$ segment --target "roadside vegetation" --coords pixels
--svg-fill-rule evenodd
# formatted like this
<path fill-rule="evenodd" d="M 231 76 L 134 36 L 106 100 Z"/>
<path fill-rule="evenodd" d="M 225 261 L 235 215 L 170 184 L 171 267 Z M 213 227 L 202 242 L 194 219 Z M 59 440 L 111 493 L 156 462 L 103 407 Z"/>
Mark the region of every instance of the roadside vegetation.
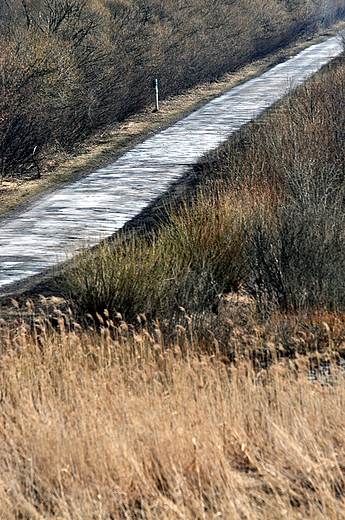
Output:
<path fill-rule="evenodd" d="M 1 322 L 0 361 L 0 504 L 2 519 L 187 519 L 304 519 L 341 520 L 345 515 L 344 402 L 345 398 L 344 229 L 344 111 L 345 64 L 342 56 L 256 121 L 246 126 L 219 149 L 205 157 L 196 167 L 199 186 L 161 216 L 154 228 L 131 236 L 123 234 L 92 249 L 87 248 L 66 267 L 63 286 L 73 308 L 51 310 L 54 299 L 29 301 L 24 309 L 17 307 L 11 317 Z"/>
<path fill-rule="evenodd" d="M 91 0 L 7 0 L 0 3 L 0 172 L 3 177 L 40 177 L 46 155 L 74 150 L 77 144 L 96 131 L 125 118 L 149 105 L 152 99 L 152 79 L 158 75 L 163 86 L 161 98 L 180 93 L 191 87 L 217 78 L 273 51 L 296 39 L 297 35 L 313 34 L 317 28 L 328 26 L 345 14 L 344 0 L 282 0 L 232 0 L 166 0 Z"/>
<path fill-rule="evenodd" d="M 342 56 L 301 87 L 200 161 L 192 174 L 198 185 L 156 214 L 155 225 L 135 233 L 129 229 L 91 249 L 87 247 L 67 263 L 59 283 L 66 299 L 37 297 L 23 306 L 14 301 L 12 312 L 4 308 L 0 326 L 0 518 L 6 520 L 212 520 L 220 518 L 239 520 L 342 520 L 345 516 L 345 412 L 345 311 L 344 212 L 345 64 Z M 23 16 L 25 31 L 42 24 L 45 17 L 31 18 L 37 2 L 18 2 L 17 16 Z M 123 9 L 135 5 L 129 1 L 115 4 Z M 113 2 L 102 3 L 106 12 Z"/>
<path fill-rule="evenodd" d="M 205 157 L 196 167 L 199 185 L 191 200 L 186 199 L 177 207 L 169 207 L 168 216 L 150 232 L 132 239 L 119 234 L 111 242 L 105 241 L 94 250 L 86 248 L 66 269 L 64 284 L 66 293 L 85 312 L 102 314 L 103 310 L 122 313 L 126 319 L 132 320 L 138 313 L 147 313 L 149 318 L 174 317 L 180 306 L 188 313 L 201 313 L 217 308 L 220 296 L 241 288 L 254 297 L 261 310 L 267 313 L 274 305 L 285 310 L 306 310 L 313 308 L 343 309 L 345 304 L 344 219 L 344 151 L 345 113 L 343 103 L 345 91 L 343 57 L 337 63 L 323 69 L 321 73 L 285 99 L 259 119 L 241 130 L 218 150 Z"/>

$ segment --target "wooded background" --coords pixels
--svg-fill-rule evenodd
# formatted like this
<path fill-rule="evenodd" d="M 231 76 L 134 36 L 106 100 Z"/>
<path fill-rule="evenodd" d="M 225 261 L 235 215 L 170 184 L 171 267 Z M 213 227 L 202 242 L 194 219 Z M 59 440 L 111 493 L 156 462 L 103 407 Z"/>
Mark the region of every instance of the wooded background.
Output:
<path fill-rule="evenodd" d="M 22 175 L 52 147 L 69 150 L 94 131 L 113 122 L 120 121 L 152 102 L 152 79 L 158 75 L 163 85 L 160 98 L 179 93 L 201 82 L 213 80 L 291 41 L 300 33 L 312 33 L 319 27 L 328 25 L 345 14 L 345 0 L 199 0 L 0 0 L 0 163 L 4 175 Z"/>

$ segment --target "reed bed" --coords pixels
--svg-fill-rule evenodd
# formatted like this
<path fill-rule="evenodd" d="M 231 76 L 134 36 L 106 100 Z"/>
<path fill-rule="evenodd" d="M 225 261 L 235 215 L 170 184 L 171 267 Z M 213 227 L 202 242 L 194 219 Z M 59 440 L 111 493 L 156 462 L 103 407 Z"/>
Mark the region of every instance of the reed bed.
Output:
<path fill-rule="evenodd" d="M 2 519 L 212 519 L 216 518 L 253 519 L 341 519 L 345 515 L 344 486 L 344 429 L 345 380 L 343 367 L 338 362 L 344 343 L 345 319 L 329 314 L 309 316 L 308 320 L 278 315 L 265 322 L 252 318 L 252 329 L 245 327 L 243 317 L 249 312 L 247 300 L 235 305 L 230 302 L 222 317 L 227 325 L 228 351 L 214 333 L 202 338 L 191 317 L 185 316 L 187 326 L 178 325 L 170 338 L 165 337 L 157 322 L 149 325 L 143 315 L 135 328 L 118 318 L 117 324 L 105 319 L 100 330 L 82 330 L 69 313 L 56 315 L 54 321 L 42 312 L 32 313 L 32 319 L 12 325 L 2 323 L 0 378 L 1 383 L 0 456 L 0 510 Z M 291 340 L 293 329 L 297 341 L 311 347 L 308 355 L 281 356 L 283 334 Z M 260 366 L 252 360 L 264 349 L 271 352 L 270 362 Z M 327 375 L 313 371 L 321 360 L 330 363 Z"/>

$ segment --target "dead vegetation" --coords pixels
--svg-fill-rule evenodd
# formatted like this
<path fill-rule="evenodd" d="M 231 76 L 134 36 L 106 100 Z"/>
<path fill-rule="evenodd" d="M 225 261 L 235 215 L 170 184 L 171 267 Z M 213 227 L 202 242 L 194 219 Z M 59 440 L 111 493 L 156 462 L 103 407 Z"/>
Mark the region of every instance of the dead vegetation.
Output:
<path fill-rule="evenodd" d="M 292 42 L 301 34 L 313 34 L 317 28 L 329 26 L 345 12 L 343 0 L 328 2 L 328 0 L 268 1 L 182 0 L 156 1 L 134 0 L 95 0 L 88 2 L 81 0 L 8 0 L 0 5 L 0 37 L 2 50 L 0 62 L 0 150 L 1 168 L 4 176 L 39 177 L 40 171 L 37 167 L 53 147 L 57 152 L 74 150 L 75 146 L 96 131 L 146 108 L 152 102 L 152 79 L 158 75 L 163 86 L 161 99 L 184 92 L 195 85 L 214 80 Z"/>
<path fill-rule="evenodd" d="M 343 230 L 344 200 L 344 65 L 342 57 L 257 122 L 247 126 L 217 152 L 206 157 L 196 170 L 203 188 L 192 204 L 174 208 L 169 217 L 152 233 L 124 242 L 100 245 L 94 253 L 87 250 L 74 262 L 78 270 L 66 270 L 65 288 L 79 313 L 72 312 L 64 300 L 40 298 L 5 310 L 0 325 L 0 518 L 6 520 L 135 520 L 294 519 L 339 520 L 345 517 L 344 401 L 345 397 L 344 235 Z"/>
<path fill-rule="evenodd" d="M 100 243 L 94 250 L 87 248 L 75 257 L 65 270 L 61 283 L 63 294 L 73 301 L 80 312 L 100 313 L 106 308 L 112 317 L 114 312 L 121 312 L 127 320 L 133 320 L 137 314 L 144 313 L 151 319 L 173 319 L 179 307 L 185 308 L 188 314 L 216 311 L 221 295 L 244 288 L 252 295 L 262 311 L 268 312 L 276 306 L 282 309 L 299 311 L 311 308 L 343 309 L 345 304 L 344 221 L 344 168 L 345 158 L 343 149 L 345 113 L 343 108 L 344 82 L 344 62 L 342 57 L 325 68 L 322 72 L 286 98 L 261 118 L 242 129 L 217 150 L 208 154 L 195 168 L 197 188 L 190 201 L 185 200 L 178 208 L 172 203 L 168 215 L 143 237 L 128 238 L 119 233 L 109 242 Z"/>
<path fill-rule="evenodd" d="M 126 324 L 118 314 L 115 323 L 106 317 L 98 333 L 93 326 L 83 332 L 68 312 L 49 320 L 44 311 L 45 301 L 41 301 L 42 313 L 28 305 L 32 316 L 31 324 L 20 322 L 9 327 L 3 322 L 1 336 L 0 503 L 2 519 L 163 519 L 212 519 L 216 518 L 255 519 L 340 519 L 344 517 L 344 418 L 345 382 L 343 366 L 336 364 L 344 344 L 344 316 L 323 313 L 300 317 L 276 315 L 266 322 L 256 318 L 246 301 L 225 305 L 221 320 L 226 331 L 221 340 L 220 323 L 207 333 L 206 321 L 203 341 L 200 329 L 187 314 L 176 327 L 170 340 L 164 337 L 158 323 L 148 324 L 142 314 L 135 327 Z M 284 339 L 305 349 L 307 355 L 282 356 Z M 266 351 L 266 364 L 252 361 Z"/>

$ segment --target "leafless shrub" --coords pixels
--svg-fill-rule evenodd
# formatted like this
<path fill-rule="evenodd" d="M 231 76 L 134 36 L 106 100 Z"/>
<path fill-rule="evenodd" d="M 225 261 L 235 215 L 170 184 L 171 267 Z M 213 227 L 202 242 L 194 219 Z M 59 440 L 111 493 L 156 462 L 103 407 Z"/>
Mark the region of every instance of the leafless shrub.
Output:
<path fill-rule="evenodd" d="M 269 306 L 277 304 L 285 308 L 302 308 L 312 306 L 343 307 L 345 294 L 344 231 L 344 146 L 345 114 L 342 101 L 344 94 L 344 66 L 341 57 L 337 63 L 325 68 L 322 73 L 283 101 L 262 119 L 252 124 L 226 145 L 212 165 L 220 176 L 229 183 L 229 190 L 236 186 L 253 194 L 253 214 L 247 223 L 248 259 L 252 267 L 252 275 L 247 281 L 247 288 L 259 300 Z M 259 196 L 265 203 L 257 206 L 254 198 Z"/>
<path fill-rule="evenodd" d="M 163 86 L 161 97 L 172 95 L 204 81 L 210 81 L 294 39 L 299 31 L 314 31 L 317 7 L 309 1 L 283 2 L 275 0 L 248 0 L 244 1 L 204 0 L 133 1 L 97 0 L 88 3 L 83 0 L 8 0 L 0 5 L 0 37 L 4 57 L 1 74 L 3 85 L 0 94 L 0 109 L 2 124 L 0 136 L 1 155 L 6 156 L 7 172 L 20 172 L 30 166 L 33 147 L 37 147 L 37 160 L 44 148 L 57 143 L 62 147 L 73 148 L 75 144 L 96 129 L 121 119 L 152 103 L 151 79 L 158 76 Z M 338 15 L 343 2 L 338 0 L 337 5 L 329 8 L 328 23 Z M 21 69 L 24 62 L 27 69 L 25 86 Z M 5 61 L 10 53 L 12 65 Z M 328 2 L 321 0 L 321 8 Z"/>

